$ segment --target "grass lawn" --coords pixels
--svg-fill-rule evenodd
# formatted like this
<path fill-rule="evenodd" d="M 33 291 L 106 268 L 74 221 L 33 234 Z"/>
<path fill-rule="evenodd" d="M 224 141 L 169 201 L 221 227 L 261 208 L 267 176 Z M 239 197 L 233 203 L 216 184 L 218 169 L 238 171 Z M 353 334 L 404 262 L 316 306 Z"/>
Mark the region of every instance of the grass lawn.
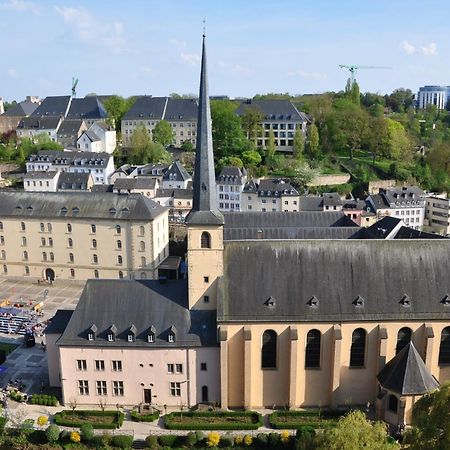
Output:
<path fill-rule="evenodd" d="M 319 411 L 278 411 L 271 414 L 269 420 L 272 427 L 278 429 L 295 429 L 302 425 L 308 425 L 314 428 L 327 428 L 335 426 L 339 417 L 341 417 L 343 413 L 339 412 L 330 412 L 324 411 L 319 415 Z"/>
<path fill-rule="evenodd" d="M 246 423 L 250 424 L 254 423 L 252 416 L 186 416 L 184 413 L 183 416 L 173 416 L 171 420 L 173 423 L 194 424 L 200 424 L 198 423 L 207 424 L 224 424 L 235 423 L 237 424 L 242 423 Z"/>
<path fill-rule="evenodd" d="M 1 350 L 5 351 L 6 355 L 10 354 L 12 351 L 16 349 L 19 345 L 15 344 L 0 342 L 0 350 Z"/>
<path fill-rule="evenodd" d="M 62 426 L 66 426 L 79 427 L 86 423 L 90 423 L 94 428 L 111 429 L 122 426 L 123 420 L 123 413 L 114 411 L 95 411 L 85 410 L 73 411 L 65 410 L 55 414 L 55 424 Z"/>
<path fill-rule="evenodd" d="M 188 430 L 193 429 L 207 430 L 212 429 L 221 430 L 258 429 L 262 424 L 262 419 L 260 414 L 253 412 L 199 412 L 173 413 L 164 416 L 166 428 L 171 429 L 184 429 Z"/>

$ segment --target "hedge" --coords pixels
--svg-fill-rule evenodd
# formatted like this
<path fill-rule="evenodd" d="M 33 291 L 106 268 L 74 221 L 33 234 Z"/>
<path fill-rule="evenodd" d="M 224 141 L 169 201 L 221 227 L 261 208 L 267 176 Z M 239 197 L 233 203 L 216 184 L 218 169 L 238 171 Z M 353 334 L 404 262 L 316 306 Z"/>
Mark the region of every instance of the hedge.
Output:
<path fill-rule="evenodd" d="M 118 448 L 128 450 L 126 449 L 131 449 L 133 442 L 133 436 L 129 435 L 116 435 L 112 437 L 111 442 L 113 446 Z"/>
<path fill-rule="evenodd" d="M 65 410 L 55 414 L 54 419 L 56 424 L 60 426 L 76 427 L 79 428 L 86 423 L 91 423 L 92 427 L 98 429 L 112 429 L 119 428 L 122 426 L 124 419 L 124 415 L 122 412 L 110 411 L 86 410 L 79 410 L 72 413 L 72 411 Z M 77 420 L 77 416 L 109 416 L 113 418 L 112 423 L 105 423 L 85 422 L 87 421 L 79 422 Z M 74 417 L 71 415 L 74 414 Z"/>
<path fill-rule="evenodd" d="M 253 411 L 231 412 L 220 411 L 216 412 L 209 412 L 187 412 L 183 413 L 183 417 L 195 418 L 198 417 L 228 417 L 251 416 L 251 423 L 241 423 L 237 422 L 223 423 L 194 423 L 191 421 L 188 423 L 173 422 L 172 419 L 181 416 L 181 412 L 173 412 L 164 416 L 166 429 L 181 430 L 255 430 L 263 425 L 263 420 L 261 414 Z"/>
<path fill-rule="evenodd" d="M 303 411 L 297 411 L 273 412 L 269 417 L 269 423 L 272 428 L 279 429 L 297 429 L 301 426 L 308 426 L 315 429 L 319 428 L 326 429 L 336 427 L 337 419 L 345 414 L 340 411 L 332 410 L 318 411 L 320 410 L 307 410 Z M 296 420 L 296 418 L 304 418 L 302 421 Z"/>
<path fill-rule="evenodd" d="M 29 400 L 29 404 L 34 404 L 48 406 L 57 406 L 58 402 L 57 398 L 56 397 L 52 395 L 40 394 L 33 394 Z"/>
<path fill-rule="evenodd" d="M 159 418 L 160 412 L 161 411 L 156 410 L 151 414 L 140 414 L 138 411 L 134 410 L 131 413 L 131 417 L 132 421 L 141 422 L 152 422 Z"/>

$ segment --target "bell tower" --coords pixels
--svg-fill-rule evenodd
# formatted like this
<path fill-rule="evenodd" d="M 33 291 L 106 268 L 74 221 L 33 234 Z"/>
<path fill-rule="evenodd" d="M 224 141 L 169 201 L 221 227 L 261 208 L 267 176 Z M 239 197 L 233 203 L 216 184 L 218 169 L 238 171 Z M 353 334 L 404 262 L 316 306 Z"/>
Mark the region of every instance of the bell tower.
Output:
<path fill-rule="evenodd" d="M 199 96 L 195 166 L 193 185 L 194 191 L 192 209 L 186 218 L 188 241 L 188 292 L 190 309 L 217 309 L 217 288 L 218 278 L 223 275 L 223 233 L 224 217 L 218 209 L 217 203 L 212 136 L 212 126 L 208 88 L 205 40 L 205 33 L 203 36 L 201 70 Z"/>

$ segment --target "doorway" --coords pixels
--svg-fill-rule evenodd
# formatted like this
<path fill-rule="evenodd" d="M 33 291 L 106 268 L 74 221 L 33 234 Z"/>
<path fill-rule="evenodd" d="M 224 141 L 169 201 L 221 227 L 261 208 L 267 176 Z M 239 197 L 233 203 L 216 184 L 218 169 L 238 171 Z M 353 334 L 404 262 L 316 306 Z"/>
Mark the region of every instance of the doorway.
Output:
<path fill-rule="evenodd" d="M 54 281 L 55 279 L 55 273 L 53 269 L 49 268 L 48 267 L 45 271 L 45 279 L 48 281 Z"/>
<path fill-rule="evenodd" d="M 151 389 L 144 389 L 144 403 L 149 404 L 153 403 L 152 402 L 152 396 Z"/>
<path fill-rule="evenodd" d="M 209 402 L 208 389 L 208 387 L 206 386 L 202 386 L 201 393 L 202 391 L 202 402 Z"/>

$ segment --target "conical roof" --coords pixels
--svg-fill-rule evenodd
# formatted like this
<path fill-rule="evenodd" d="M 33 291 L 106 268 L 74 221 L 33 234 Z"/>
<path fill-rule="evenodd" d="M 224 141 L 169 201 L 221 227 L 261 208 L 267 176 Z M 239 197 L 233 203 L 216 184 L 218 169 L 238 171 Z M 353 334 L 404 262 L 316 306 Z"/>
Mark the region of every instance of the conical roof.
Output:
<path fill-rule="evenodd" d="M 377 376 L 377 378 L 382 387 L 401 395 L 420 395 L 431 391 L 439 387 L 439 383 L 434 377 L 426 366 L 424 362 L 411 341 L 396 355 L 396 356 L 387 363 Z"/>

